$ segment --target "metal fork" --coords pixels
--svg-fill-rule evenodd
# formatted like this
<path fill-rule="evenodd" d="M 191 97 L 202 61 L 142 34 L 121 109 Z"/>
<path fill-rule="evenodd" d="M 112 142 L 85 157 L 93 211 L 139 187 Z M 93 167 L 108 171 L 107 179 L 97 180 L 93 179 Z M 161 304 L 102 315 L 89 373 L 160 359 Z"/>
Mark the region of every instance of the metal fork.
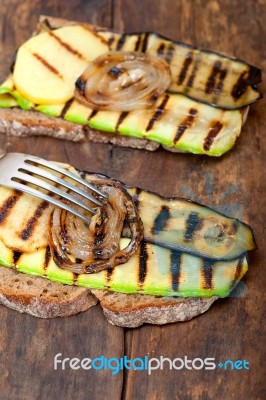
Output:
<path fill-rule="evenodd" d="M 52 171 L 62 174 L 62 177 L 66 177 L 70 178 L 74 181 L 81 184 L 105 199 L 107 196 L 94 186 L 78 176 L 54 163 L 50 162 L 38 157 L 20 153 L 7 153 L 0 148 L 0 185 L 15 189 L 19 191 L 24 192 L 44 200 L 70 212 L 71 213 L 83 219 L 85 222 L 90 223 L 90 219 L 82 213 L 51 195 L 56 195 L 63 199 L 65 199 L 94 214 L 97 212 L 77 198 L 53 185 L 48 183 L 40 178 L 48 179 L 52 183 L 59 185 L 78 194 L 87 200 L 89 200 L 98 206 L 103 206 L 100 201 L 85 191 L 71 183 L 40 167 L 45 167 Z M 48 195 L 37 189 L 38 188 L 48 190 Z M 26 185 L 31 184 L 36 185 L 36 189 Z M 39 176 L 33 176 L 32 174 Z"/>

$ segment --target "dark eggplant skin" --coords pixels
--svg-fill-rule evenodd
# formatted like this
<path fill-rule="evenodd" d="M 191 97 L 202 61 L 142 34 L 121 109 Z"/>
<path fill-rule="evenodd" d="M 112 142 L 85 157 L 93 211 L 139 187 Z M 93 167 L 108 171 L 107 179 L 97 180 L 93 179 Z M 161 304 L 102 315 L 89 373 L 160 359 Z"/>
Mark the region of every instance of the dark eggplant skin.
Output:
<path fill-rule="evenodd" d="M 205 259 L 219 261 L 229 261 L 236 260 L 247 255 L 247 251 L 258 249 L 255 239 L 254 233 L 251 227 L 247 224 L 243 222 L 236 218 L 229 217 L 224 214 L 217 211 L 203 204 L 181 197 L 170 197 L 162 196 L 157 193 L 143 189 L 133 187 L 124 183 L 120 181 L 109 177 L 109 176 L 102 174 L 84 171 L 78 171 L 83 179 L 87 179 L 91 176 L 100 179 L 112 179 L 116 185 L 119 185 L 127 190 L 132 190 L 136 189 L 136 194 L 132 196 L 134 203 L 138 208 L 138 196 L 143 192 L 156 198 L 167 202 L 178 201 L 188 203 L 193 206 L 203 208 L 206 212 L 214 213 L 230 222 L 234 226 L 239 224 L 242 228 L 248 232 L 249 240 L 249 247 L 238 253 L 233 256 L 211 256 L 207 254 L 196 249 L 191 248 L 183 246 L 179 247 L 171 243 L 165 242 L 159 240 L 154 237 L 148 237 L 145 231 L 145 223 L 144 226 L 144 238 L 145 242 L 158 245 L 175 251 L 181 251 L 181 252 L 205 258 Z M 124 234 L 126 231 L 124 229 Z"/>
<path fill-rule="evenodd" d="M 170 39 L 160 33 L 149 31 L 124 33 L 113 31 L 111 32 L 117 35 L 121 35 L 120 41 L 120 48 L 122 51 L 123 42 L 127 37 L 140 36 L 144 36 L 145 38 L 143 47 L 140 51 L 146 52 L 147 42 L 149 37 L 153 36 L 159 40 L 166 41 L 174 45 L 183 47 L 185 49 L 193 51 L 197 50 L 206 55 L 215 55 L 222 60 L 228 60 L 242 64 L 246 69 L 245 73 L 249 76 L 239 76 L 239 83 L 232 90 L 231 94 L 237 101 L 249 86 L 257 93 L 256 98 L 253 99 L 240 105 L 235 104 L 232 106 L 224 106 L 218 105 L 214 102 L 207 101 L 191 95 L 186 91 L 185 96 L 200 103 L 211 105 L 211 106 L 227 110 L 231 110 L 240 109 L 255 102 L 264 97 L 257 87 L 262 81 L 262 73 L 261 69 L 239 58 L 227 55 L 221 52 L 201 48 L 193 45 Z M 183 91 L 173 90 L 170 88 L 167 92 L 172 93 L 183 94 Z M 109 30 L 103 29 L 96 29 L 97 33 L 109 32 Z M 208 84 L 206 82 L 206 89 L 208 88 Z"/>
<path fill-rule="evenodd" d="M 228 60 L 232 62 L 236 62 L 242 64 L 246 69 L 239 76 L 238 83 L 237 81 L 231 91 L 231 96 L 237 101 L 246 91 L 250 87 L 254 92 L 254 98 L 251 99 L 240 104 L 226 105 L 218 104 L 210 99 L 209 100 L 205 100 L 199 96 L 195 96 L 190 94 L 188 89 L 189 83 L 186 87 L 185 94 L 183 90 L 168 90 L 169 93 L 183 94 L 187 97 L 200 103 L 207 104 L 214 107 L 226 110 L 232 110 L 241 109 L 255 102 L 263 97 L 263 94 L 259 91 L 258 86 L 262 80 L 262 73 L 261 69 L 247 62 L 240 58 L 229 56 L 221 52 L 202 48 L 194 45 L 185 43 L 177 40 L 173 40 L 159 33 L 151 31 L 135 32 L 129 32 L 123 33 L 103 27 L 91 26 L 89 27 L 98 35 L 110 33 L 110 38 L 106 41 L 112 51 L 115 50 L 119 50 L 123 51 L 123 44 L 126 40 L 126 38 L 136 36 L 144 38 L 140 48 L 134 50 L 146 53 L 148 41 L 150 37 L 156 38 L 160 41 L 165 41 L 174 46 L 178 46 L 192 52 L 196 50 L 207 56 L 212 55 L 216 55 L 221 60 Z M 51 23 L 47 17 L 40 23 L 40 30 L 54 30 L 58 28 Z M 112 47 L 115 38 L 111 36 L 112 35 L 121 35 L 116 49 Z M 221 93 L 216 92 L 217 87 L 213 92 L 214 98 Z M 210 83 L 206 82 L 206 94 Z M 210 75 L 209 79 L 212 80 L 214 77 Z M 225 72 L 222 68 L 220 72 L 221 73 Z M 171 57 L 166 56 L 166 60 Z M 172 60 L 168 60 L 170 64 Z"/>

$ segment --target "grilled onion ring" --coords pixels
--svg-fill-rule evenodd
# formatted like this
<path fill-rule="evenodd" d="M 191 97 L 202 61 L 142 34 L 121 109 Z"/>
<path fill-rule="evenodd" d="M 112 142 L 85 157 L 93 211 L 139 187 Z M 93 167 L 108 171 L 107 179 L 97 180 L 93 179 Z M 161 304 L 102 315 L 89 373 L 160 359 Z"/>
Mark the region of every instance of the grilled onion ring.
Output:
<path fill-rule="evenodd" d="M 153 56 L 138 52 L 112 52 L 103 55 L 94 60 L 79 78 L 76 82 L 75 96 L 77 100 L 93 109 L 101 110 L 122 111 L 129 111 L 137 109 L 144 109 L 152 106 L 160 95 L 166 91 L 171 82 L 171 74 L 169 65 L 163 59 Z"/>
<path fill-rule="evenodd" d="M 71 271 L 77 274 L 98 272 L 105 269 L 113 268 L 117 265 L 127 262 L 130 257 L 137 249 L 140 242 L 143 238 L 143 227 L 135 206 L 130 196 L 119 183 L 110 179 L 104 179 L 100 178 L 93 182 L 101 191 L 108 195 L 108 200 L 97 212 L 92 218 L 89 227 L 83 220 L 64 210 L 55 208 L 51 216 L 50 243 L 51 253 L 56 264 L 60 267 Z M 123 229 L 124 223 L 128 224 L 131 234 L 131 238 L 130 242 L 126 248 L 121 250 L 119 244 Z"/>

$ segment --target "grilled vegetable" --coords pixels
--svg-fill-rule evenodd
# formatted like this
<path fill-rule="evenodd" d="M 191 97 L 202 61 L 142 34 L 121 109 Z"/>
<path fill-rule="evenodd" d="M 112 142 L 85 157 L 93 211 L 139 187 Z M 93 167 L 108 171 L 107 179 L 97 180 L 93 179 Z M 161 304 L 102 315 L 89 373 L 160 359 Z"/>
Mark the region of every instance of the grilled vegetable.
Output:
<path fill-rule="evenodd" d="M 207 207 L 193 203 L 183 199 L 173 198 L 164 198 L 155 194 L 143 191 L 137 193 L 132 197 L 138 205 L 139 214 L 144 226 L 144 236 L 147 241 L 176 250 L 214 259 L 221 260 L 226 260 L 235 259 L 250 250 L 254 249 L 254 238 L 251 229 L 240 221 L 232 218 L 227 217 Z"/>
<path fill-rule="evenodd" d="M 196 256 L 193 248 L 184 248 L 184 239 L 180 237 L 183 248 L 179 251 L 162 246 L 172 247 L 172 239 L 169 243 L 160 241 L 160 246 L 142 241 L 138 249 L 125 264 L 107 270 L 92 274 L 79 274 L 61 268 L 55 264 L 49 244 L 49 237 L 47 227 L 51 211 L 46 203 L 9 189 L 0 187 L 0 261 L 2 265 L 15 268 L 19 271 L 30 274 L 44 276 L 52 280 L 67 284 L 73 284 L 93 288 L 107 289 L 127 293 L 141 293 L 158 295 L 181 296 L 208 296 L 217 295 L 222 297 L 227 296 L 246 271 L 247 267 L 246 255 L 243 246 L 235 256 L 235 260 L 218 260 L 208 254 L 211 246 L 203 248 L 205 252 L 203 257 Z M 144 235 L 146 229 L 148 234 L 151 226 L 150 221 L 157 219 L 157 229 L 161 213 L 147 213 L 149 201 L 151 207 L 158 211 L 158 204 L 166 204 L 167 200 L 156 195 L 134 188 L 126 187 L 128 193 L 133 196 L 134 203 L 138 204 L 141 216 L 146 218 L 144 222 Z M 187 210 L 194 205 L 203 222 L 206 217 L 214 215 L 222 221 L 228 222 L 227 218 L 204 207 L 188 202 Z M 97 175 L 87 174 L 83 175 L 96 185 L 104 180 L 109 181 L 106 177 Z M 174 207 L 185 209 L 185 200 L 169 200 L 168 203 L 174 202 L 171 219 L 174 215 Z M 119 245 L 122 252 L 129 244 L 130 239 L 122 238 Z M 236 232 L 236 236 L 242 235 L 245 229 L 249 233 L 245 236 L 251 235 L 249 227 L 244 226 Z M 188 224 L 188 220 L 183 216 L 180 221 L 182 226 Z M 125 188 L 123 184 L 113 180 L 115 186 Z M 255 248 L 255 242 L 247 244 L 247 249 Z M 188 239 L 191 234 L 188 225 L 185 230 Z M 204 243 L 205 238 L 199 237 L 198 242 Z M 131 221 L 127 221 L 124 231 L 126 235 L 126 227 Z M 172 235 L 176 236 L 176 230 L 172 230 Z M 214 231 L 214 238 L 218 237 Z"/>
<path fill-rule="evenodd" d="M 0 107 L 3 108 L 9 108 L 13 107 L 18 106 L 23 109 L 28 110 L 32 108 L 34 106 L 32 102 L 31 102 L 25 98 L 15 89 L 12 75 L 10 75 L 5 82 L 4 85 L 0 87 Z"/>
<path fill-rule="evenodd" d="M 67 26 L 55 31 L 47 31 L 31 38 L 20 47 L 17 54 L 17 60 L 14 67 L 13 77 L 16 88 L 24 97 L 34 103 L 41 104 L 56 104 L 65 102 L 73 97 L 76 79 L 83 71 L 92 60 L 101 54 L 109 50 L 107 43 L 86 25 Z"/>
<path fill-rule="evenodd" d="M 140 51 L 150 55 L 155 55 L 166 60 L 170 66 L 172 74 L 172 81 L 169 91 L 176 93 L 181 93 L 194 99 L 200 101 L 219 107 L 227 109 L 233 109 L 242 107 L 252 103 L 261 97 L 261 95 L 256 87 L 261 81 L 261 70 L 242 61 L 218 53 L 200 49 L 183 43 L 172 41 L 156 33 L 140 33 L 132 34 L 116 33 L 98 30 L 98 32 L 109 44 L 111 50 L 116 51 Z"/>
<path fill-rule="evenodd" d="M 152 106 L 160 95 L 164 93 L 170 84 L 171 80 L 170 68 L 165 61 L 157 57 L 135 52 L 112 52 L 103 55 L 94 60 L 76 82 L 75 96 L 77 100 L 93 109 L 116 111 L 128 111 L 148 108 Z"/>
<path fill-rule="evenodd" d="M 155 106 L 147 110 L 137 110 L 129 112 L 119 112 L 91 110 L 74 100 L 65 105 L 60 108 L 51 106 L 40 106 L 36 109 L 50 115 L 59 116 L 63 116 L 67 120 L 83 124 L 87 124 L 92 128 L 109 132 L 117 132 L 124 135 L 152 140 L 168 147 L 179 150 L 192 152 L 198 154 L 205 154 L 213 156 L 220 156 L 233 147 L 241 131 L 243 119 L 243 115 L 240 110 L 230 111 L 223 111 L 191 100 L 181 95 L 172 95 L 166 94 L 162 99 L 160 98 L 156 101 Z"/>
<path fill-rule="evenodd" d="M 0 240 L 0 263 L 4 266 L 14 268 L 21 272 L 32 275 L 42 276 L 59 283 L 82 286 L 90 288 L 103 289 L 126 293 L 138 293 L 162 296 L 209 297 L 216 295 L 222 297 L 226 297 L 241 279 L 248 269 L 247 260 L 245 256 L 232 261 L 217 261 L 201 258 L 185 253 L 173 251 L 157 246 L 143 242 L 138 251 L 131 257 L 127 263 L 116 267 L 111 270 L 107 270 L 92 274 L 77 274 L 58 267 L 52 259 L 49 246 L 45 248 L 40 248 L 33 253 L 14 251 Z M 121 243 L 121 248 L 129 243 L 124 239 Z"/>
<path fill-rule="evenodd" d="M 78 273 L 93 273 L 122 264 L 127 262 L 132 255 L 137 249 L 143 237 L 143 227 L 132 199 L 122 186 L 118 186 L 110 179 L 98 179 L 97 186 L 108 198 L 108 199 L 92 218 L 89 226 L 81 219 L 65 211 L 58 208 L 54 209 L 51 217 L 50 246 L 53 257 L 57 265 L 68 270 Z M 119 246 L 125 219 L 128 221 L 131 240 L 127 247 L 121 250 Z"/>

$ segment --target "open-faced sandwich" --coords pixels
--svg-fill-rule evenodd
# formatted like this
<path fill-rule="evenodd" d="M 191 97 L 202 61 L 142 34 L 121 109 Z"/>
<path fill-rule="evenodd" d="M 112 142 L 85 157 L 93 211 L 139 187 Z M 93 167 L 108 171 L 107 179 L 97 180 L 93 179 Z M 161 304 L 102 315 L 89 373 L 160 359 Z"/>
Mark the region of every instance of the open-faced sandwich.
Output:
<path fill-rule="evenodd" d="M 180 198 L 166 198 L 138 188 L 130 187 L 106 176 L 84 172 L 80 173 L 70 166 L 62 165 L 67 169 L 81 176 L 104 194 L 105 199 L 94 193 L 95 198 L 102 201 L 104 206 L 96 208 L 93 216 L 89 214 L 89 224 L 71 213 L 32 196 L 0 185 L 0 302 L 19 311 L 43 318 L 72 315 L 88 308 L 99 300 L 109 322 L 124 327 L 135 327 L 145 323 L 161 324 L 187 320 L 206 311 L 217 298 L 228 296 L 248 269 L 247 252 L 256 247 L 250 227 L 235 219 L 230 218 L 202 205 Z M 88 200 L 89 207 L 95 206 Z"/>
<path fill-rule="evenodd" d="M 167 39 L 155 33 L 118 33 L 84 23 L 76 23 L 49 17 L 42 17 L 34 36 L 28 40 L 18 49 L 10 75 L 0 88 L 0 128 L 2 132 L 19 136 L 34 135 L 48 135 L 75 141 L 84 140 L 112 143 L 124 146 L 155 150 L 161 145 L 169 150 L 180 151 L 219 156 L 231 149 L 239 136 L 248 111 L 249 105 L 261 97 L 256 85 L 261 81 L 261 70 L 244 62 L 218 53 L 203 50 Z"/>

